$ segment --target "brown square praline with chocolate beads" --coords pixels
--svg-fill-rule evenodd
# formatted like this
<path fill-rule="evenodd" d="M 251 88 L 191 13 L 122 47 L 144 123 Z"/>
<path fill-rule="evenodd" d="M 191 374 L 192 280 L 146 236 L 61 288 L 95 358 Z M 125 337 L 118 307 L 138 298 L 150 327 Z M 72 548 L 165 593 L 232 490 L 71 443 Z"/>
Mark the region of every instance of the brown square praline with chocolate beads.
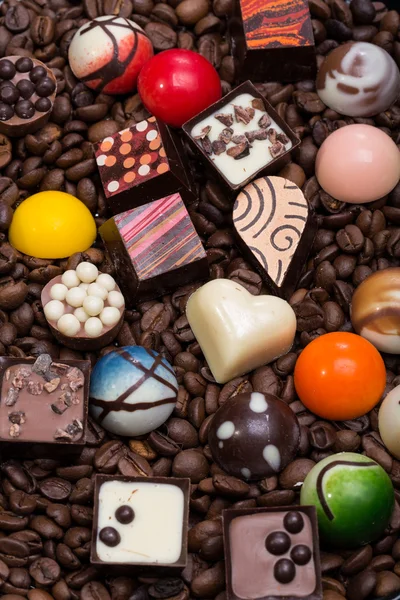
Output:
<path fill-rule="evenodd" d="M 322 594 L 318 528 L 315 506 L 287 506 L 281 507 L 246 509 L 229 509 L 223 511 L 223 533 L 224 539 L 227 600 L 322 600 Z M 278 561 L 283 561 L 284 565 L 279 565 L 293 570 L 292 578 L 285 582 L 282 574 L 278 577 L 276 570 Z M 297 514 L 297 520 L 286 521 L 285 516 Z M 301 553 L 297 557 L 293 552 L 295 548 Z"/>
<path fill-rule="evenodd" d="M 189 171 L 182 162 L 184 156 L 177 136 L 163 123 L 159 121 L 153 116 L 102 140 L 94 145 L 94 150 L 101 181 L 108 206 L 114 215 L 120 213 L 174 193 L 180 193 L 185 202 L 190 203 L 195 199 L 191 189 L 191 183 L 188 175 Z"/>

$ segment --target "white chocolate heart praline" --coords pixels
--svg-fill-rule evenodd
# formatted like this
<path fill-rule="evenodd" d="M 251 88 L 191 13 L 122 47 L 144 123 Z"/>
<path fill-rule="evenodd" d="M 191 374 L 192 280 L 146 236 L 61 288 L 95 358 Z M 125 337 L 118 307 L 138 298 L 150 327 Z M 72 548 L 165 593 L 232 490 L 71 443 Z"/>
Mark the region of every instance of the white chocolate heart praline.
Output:
<path fill-rule="evenodd" d="M 187 319 L 208 363 L 211 372 L 218 383 L 225 383 L 235 377 L 242 375 L 287 353 L 292 347 L 296 330 L 296 319 L 294 311 L 286 300 L 273 296 L 253 296 L 241 285 L 233 281 L 225 279 L 217 279 L 207 283 L 197 290 L 189 299 L 186 310 Z"/>

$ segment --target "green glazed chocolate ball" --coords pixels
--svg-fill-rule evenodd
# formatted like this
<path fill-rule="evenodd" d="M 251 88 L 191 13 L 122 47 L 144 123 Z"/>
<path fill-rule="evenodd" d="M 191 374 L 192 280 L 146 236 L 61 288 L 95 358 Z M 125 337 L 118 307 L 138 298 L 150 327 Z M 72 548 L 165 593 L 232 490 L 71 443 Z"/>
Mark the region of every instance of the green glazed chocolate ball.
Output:
<path fill-rule="evenodd" d="M 302 487 L 301 500 L 301 505 L 312 505 L 316 506 L 320 535 L 322 540 L 326 545 L 344 548 L 356 547 L 370 542 L 377 539 L 389 524 L 394 504 L 394 491 L 390 478 L 380 465 L 366 456 L 354 453 L 338 453 L 327 458 L 315 465 L 306 478 Z"/>

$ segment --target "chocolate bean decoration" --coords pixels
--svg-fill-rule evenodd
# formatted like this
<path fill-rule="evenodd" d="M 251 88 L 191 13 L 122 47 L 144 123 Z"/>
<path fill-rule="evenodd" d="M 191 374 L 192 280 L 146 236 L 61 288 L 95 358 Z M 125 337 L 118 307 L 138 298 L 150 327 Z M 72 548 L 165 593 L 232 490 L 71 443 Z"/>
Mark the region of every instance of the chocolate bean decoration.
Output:
<path fill-rule="evenodd" d="M 240 246 L 248 259 L 259 272 L 272 291 L 281 296 L 287 297 L 291 295 L 300 276 L 316 232 L 316 221 L 302 192 L 293 182 L 280 177 L 263 177 L 246 186 L 238 196 L 233 209 L 233 222 Z"/>

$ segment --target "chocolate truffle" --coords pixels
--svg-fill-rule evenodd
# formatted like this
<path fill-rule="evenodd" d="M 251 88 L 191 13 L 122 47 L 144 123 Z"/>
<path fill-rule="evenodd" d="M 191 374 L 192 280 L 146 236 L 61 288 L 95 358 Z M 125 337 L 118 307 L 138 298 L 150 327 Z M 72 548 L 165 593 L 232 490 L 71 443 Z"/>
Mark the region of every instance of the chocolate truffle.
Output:
<path fill-rule="evenodd" d="M 156 352 L 139 346 L 129 346 L 116 349 L 101 358 L 96 364 L 92 372 L 90 390 L 90 410 L 93 417 L 107 430 L 115 434 L 132 437 L 148 433 L 163 424 L 174 410 L 177 398 L 178 386 L 174 371 L 166 359 Z"/>
<path fill-rule="evenodd" d="M 351 548 L 370 543 L 381 536 L 389 524 L 394 504 L 394 492 L 392 483 L 388 475 L 380 465 L 366 456 L 354 453 L 343 452 L 328 457 L 317 463 L 308 474 L 303 484 L 301 492 L 301 505 L 312 505 L 316 506 L 320 536 L 327 546 L 343 548 Z"/>
<path fill-rule="evenodd" d="M 264 394 L 257 392 L 239 394 L 227 402 L 216 412 L 212 421 L 208 440 L 214 460 L 226 473 L 247 480 L 256 480 L 274 475 L 284 469 L 295 457 L 299 446 L 300 429 L 296 416 L 287 404 L 270 394 Z"/>
<path fill-rule="evenodd" d="M 379 351 L 394 354 L 400 354 L 400 268 L 388 268 L 372 274 L 363 281 L 353 294 L 351 306 L 351 316 L 352 324 L 356 332 L 371 342 Z"/>
<path fill-rule="evenodd" d="M 349 42 L 334 49 L 325 59 L 319 71 L 316 84 L 318 94 L 323 102 L 332 109 L 344 115 L 355 117 L 369 117 L 385 111 L 393 104 L 400 94 L 400 72 L 393 58 L 382 47 L 366 42 Z"/>
<path fill-rule="evenodd" d="M 265 177 L 256 180 L 246 186 L 238 196 L 233 209 L 233 223 L 241 248 L 249 260 L 259 272 L 270 289 L 276 294 L 287 297 L 291 295 L 300 276 L 315 235 L 317 226 L 314 216 L 302 192 L 294 183 L 281 177 Z"/>
<path fill-rule="evenodd" d="M 389 135 L 375 127 L 363 124 L 353 124 L 339 128 L 328 136 L 319 149 L 316 160 L 315 171 L 317 179 L 322 188 L 336 200 L 356 204 L 371 202 L 382 198 L 396 186 L 400 178 L 400 156 L 399 149 Z"/>
<path fill-rule="evenodd" d="M 399 433 L 400 429 L 400 384 L 387 394 L 380 407 L 378 417 L 379 432 L 384 444 L 391 454 L 392 454 L 398 459 L 400 459 L 400 437 Z"/>
<path fill-rule="evenodd" d="M 295 600 L 322 600 L 322 592 L 318 534 L 316 512 L 314 507 L 288 507 L 245 509 L 230 509 L 223 511 L 224 542 L 225 548 L 227 595 L 227 600 Z M 295 518 L 299 526 L 295 531 L 288 526 Z"/>

